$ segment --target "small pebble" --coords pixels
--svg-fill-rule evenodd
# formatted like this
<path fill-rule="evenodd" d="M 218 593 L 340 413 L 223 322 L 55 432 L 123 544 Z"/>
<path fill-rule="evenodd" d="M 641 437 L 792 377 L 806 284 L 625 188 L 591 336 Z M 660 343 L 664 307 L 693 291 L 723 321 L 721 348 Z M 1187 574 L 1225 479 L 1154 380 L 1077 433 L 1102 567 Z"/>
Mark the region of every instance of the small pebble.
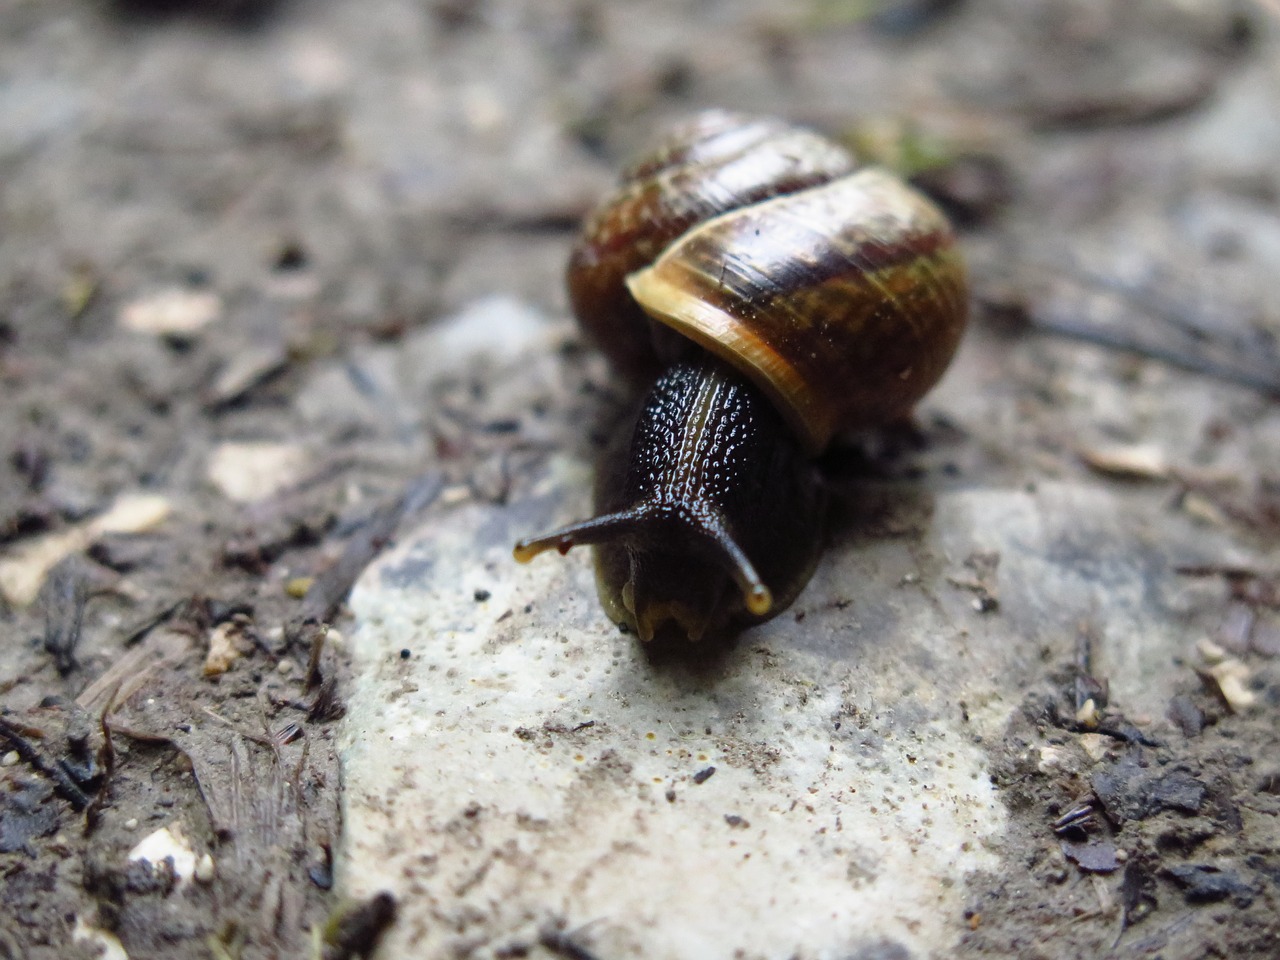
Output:
<path fill-rule="evenodd" d="M 1081 451 L 1082 458 L 1089 467 L 1100 473 L 1124 479 L 1164 479 L 1171 469 L 1162 450 L 1152 445 L 1135 444 Z"/>
<path fill-rule="evenodd" d="M 1220 527 L 1226 526 L 1229 522 L 1228 518 L 1218 506 L 1206 497 L 1193 493 L 1188 493 L 1182 498 L 1181 507 L 1191 518 L 1204 524 Z"/>
<path fill-rule="evenodd" d="M 137 818 L 130 818 L 123 822 L 124 829 L 131 831 L 135 830 L 139 827 L 139 822 Z"/>
<path fill-rule="evenodd" d="M 222 301 L 215 293 L 206 290 L 175 287 L 147 293 L 126 304 L 120 312 L 118 320 L 121 326 L 134 332 L 177 337 L 189 339 L 207 325 L 218 319 L 223 313 Z"/>
<path fill-rule="evenodd" d="M 306 451 L 295 443 L 259 441 L 233 442 L 228 441 L 215 446 L 209 455 L 206 474 L 212 485 L 226 498 L 237 503 L 246 504 L 266 499 L 301 480 L 308 468 L 309 458 Z"/>
<path fill-rule="evenodd" d="M 1101 719 L 1100 714 L 1094 699 L 1090 698 L 1083 703 L 1077 712 L 1076 719 L 1079 724 L 1087 729 L 1096 729 Z"/>
<path fill-rule="evenodd" d="M 16 750 L 11 750 L 3 755 L 0 759 L 0 767 L 8 767 L 16 765 L 20 758 Z"/>
<path fill-rule="evenodd" d="M 279 674 L 283 676 L 287 676 L 294 672 L 297 668 L 297 664 L 290 659 L 285 659 L 281 660 L 277 665 L 276 669 Z"/>
<path fill-rule="evenodd" d="M 303 598 L 306 594 L 314 581 L 314 577 L 304 576 L 290 578 L 285 584 L 285 591 L 288 596 L 297 599 Z"/>
<path fill-rule="evenodd" d="M 203 670 L 205 677 L 217 676 L 226 673 L 241 655 L 241 651 L 239 641 L 243 634 L 242 628 L 236 623 L 229 621 L 220 624 L 210 633 L 209 645 Z"/>
<path fill-rule="evenodd" d="M 198 881 L 204 883 L 208 883 L 214 878 L 216 870 L 214 861 L 210 853 L 206 853 L 196 861 L 194 869 L 194 878 Z"/>
<path fill-rule="evenodd" d="M 1090 733 L 1080 734 L 1078 740 L 1079 744 L 1084 751 L 1092 760 L 1097 761 L 1103 759 L 1114 743 L 1112 739 L 1103 735 Z"/>
<path fill-rule="evenodd" d="M 464 484 L 447 487 L 440 494 L 438 499 L 441 504 L 446 505 L 455 505 L 465 501 L 470 498 L 471 494 L 470 488 Z"/>

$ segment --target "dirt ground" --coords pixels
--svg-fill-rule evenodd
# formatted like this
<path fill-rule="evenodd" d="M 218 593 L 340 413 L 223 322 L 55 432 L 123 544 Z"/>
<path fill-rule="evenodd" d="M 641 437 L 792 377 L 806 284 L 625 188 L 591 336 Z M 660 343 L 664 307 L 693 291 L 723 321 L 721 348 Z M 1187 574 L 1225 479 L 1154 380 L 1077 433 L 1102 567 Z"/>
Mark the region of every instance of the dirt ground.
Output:
<path fill-rule="evenodd" d="M 784 116 L 817 126 L 913 176 L 956 215 L 972 265 L 977 330 L 1034 344 L 1036 363 L 1010 372 L 1006 398 L 1016 432 L 1041 453 L 1061 451 L 1051 373 L 1073 351 L 1093 351 L 1137 382 L 1146 370 L 1231 385 L 1214 433 L 1179 455 L 1198 469 L 1176 473 L 1134 452 L 1066 468 L 1150 482 L 1236 539 L 1242 552 L 1186 574 L 1224 597 L 1205 667 L 1169 705 L 1174 735 L 1155 737 L 1117 708 L 1100 726 L 1084 704 L 1106 704 L 1106 679 L 1092 676 L 1087 628 L 1075 663 L 1048 662 L 1001 743 L 985 743 L 1013 824 L 1003 852 L 1020 869 L 974 878 L 959 956 L 1280 957 L 1280 463 L 1269 458 L 1280 379 L 1280 319 L 1274 298 L 1280 205 L 1280 9 L 1273 4 L 1015 0 L 759 3 L 574 0 L 292 0 L 0 0 L 0 563 L 0 958 L 95 956 L 75 928 L 108 930 L 132 958 L 362 956 L 391 912 L 386 903 L 340 904 L 332 891 L 342 782 L 333 738 L 344 709 L 343 595 L 365 564 L 438 495 L 502 500 L 521 490 L 508 466 L 538 455 L 519 423 L 482 419 L 483 398 L 461 395 L 425 411 L 381 394 L 352 359 L 492 294 L 512 295 L 553 317 L 565 314 L 561 264 L 579 219 L 622 161 L 667 121 L 711 105 Z M 156 869 L 125 857 L 140 839 L 178 818 L 210 860 Z M 1035 456 L 1011 466 L 934 425 L 922 439 L 1004 481 L 1036 482 Z M 598 359 L 574 340 L 565 349 L 585 385 L 549 414 L 568 423 L 612 388 Z M 1096 441 L 1129 441 L 1110 424 L 1098 423 Z M 338 382 L 359 405 L 332 400 Z"/>

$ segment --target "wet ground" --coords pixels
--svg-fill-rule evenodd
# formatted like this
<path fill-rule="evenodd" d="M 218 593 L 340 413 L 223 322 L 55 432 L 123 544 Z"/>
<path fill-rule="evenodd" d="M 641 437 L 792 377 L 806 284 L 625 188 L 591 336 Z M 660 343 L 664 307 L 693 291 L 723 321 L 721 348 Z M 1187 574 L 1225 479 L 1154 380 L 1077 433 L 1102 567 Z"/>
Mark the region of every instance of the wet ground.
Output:
<path fill-rule="evenodd" d="M 991 554 L 950 557 L 933 572 L 1008 632 L 1020 702 L 946 704 L 985 761 L 1008 826 L 983 842 L 1002 867 L 963 876 L 959 910 L 937 926 L 960 956 L 1272 957 L 1280 953 L 1280 551 L 1280 323 L 1273 290 L 1280 259 L 1280 15 L 1271 3 L 968 2 L 612 4 L 582 0 L 387 3 L 4 0 L 0 11 L 0 681 L 0 957 L 90 957 L 104 943 L 133 957 L 358 956 L 392 917 L 387 900 L 348 904 L 335 891 L 334 862 L 344 844 L 338 739 L 353 682 L 346 592 L 382 548 L 453 509 L 501 509 L 541 493 L 557 456 L 589 461 L 621 387 L 566 323 L 561 264 L 579 219 L 622 162 L 668 121 L 712 105 L 813 124 L 916 179 L 956 215 L 972 269 L 975 314 L 957 370 L 909 437 L 885 436 L 833 465 L 865 483 L 855 523 L 833 531 L 833 553 L 855 562 L 929 527 L 934 495 L 1009 494 L 1008 509 L 1045 516 Z M 549 323 L 543 359 L 507 382 L 500 362 L 455 371 L 431 331 L 458 312 L 514 302 Z M 524 943 L 474 938 L 445 955 L 573 955 L 580 943 L 553 931 Z M 836 628 L 848 604 L 832 562 L 797 608 Z M 1021 554 L 1077 576 L 1089 589 L 1036 606 L 1036 567 Z M 881 714 L 853 699 L 843 721 L 877 733 Z M 877 619 L 863 616 L 891 646 L 904 621 Z M 908 947 L 888 942 L 859 956 L 906 957 Z M 744 651 L 793 633 L 752 633 Z M 129 859 L 149 836 L 162 852 Z M 1014 495 L 1052 491 L 1030 508 Z"/>

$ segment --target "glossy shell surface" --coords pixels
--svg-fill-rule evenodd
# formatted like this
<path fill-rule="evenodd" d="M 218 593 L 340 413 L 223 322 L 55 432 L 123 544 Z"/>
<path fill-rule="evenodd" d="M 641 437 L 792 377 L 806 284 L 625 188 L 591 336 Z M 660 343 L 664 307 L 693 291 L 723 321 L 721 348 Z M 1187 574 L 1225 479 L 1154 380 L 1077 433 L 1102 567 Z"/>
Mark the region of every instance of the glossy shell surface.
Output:
<path fill-rule="evenodd" d="M 964 270 L 947 219 L 928 199 L 886 171 L 870 168 L 812 188 L 720 215 L 689 231 L 648 268 L 629 275 L 627 284 L 635 299 L 647 313 L 738 368 L 769 394 L 811 452 L 820 451 L 837 433 L 903 418 L 942 374 L 955 351 L 966 323 L 967 293 Z"/>
<path fill-rule="evenodd" d="M 639 378 L 656 376 L 667 359 L 656 356 L 649 320 L 625 288 L 625 277 L 651 264 L 671 243 L 695 225 L 730 211 L 830 181 L 851 171 L 855 163 L 847 151 L 815 133 L 778 122 L 717 111 L 705 113 L 674 129 L 652 152 L 624 172 L 617 188 L 589 217 L 568 262 L 567 283 L 571 305 L 585 331 L 618 368 Z"/>

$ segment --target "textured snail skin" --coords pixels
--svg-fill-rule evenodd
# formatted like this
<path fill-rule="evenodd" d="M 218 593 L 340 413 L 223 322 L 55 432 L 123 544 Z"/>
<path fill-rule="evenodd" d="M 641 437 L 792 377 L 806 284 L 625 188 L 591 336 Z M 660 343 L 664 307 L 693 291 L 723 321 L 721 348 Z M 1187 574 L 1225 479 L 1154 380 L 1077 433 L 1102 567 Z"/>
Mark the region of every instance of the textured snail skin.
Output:
<path fill-rule="evenodd" d="M 607 512 L 630 511 L 641 514 L 629 534 L 599 543 L 596 549 L 598 587 L 605 609 L 615 621 L 628 623 L 647 642 L 667 619 L 692 640 L 721 631 L 735 619 L 748 620 L 788 605 L 803 586 L 817 560 L 825 498 L 811 464 L 766 396 L 725 364 L 708 357 L 671 366 L 650 391 L 638 417 L 626 455 L 600 473 L 597 505 Z M 736 565 L 722 562 L 726 550 L 741 549 L 757 575 L 735 578 Z M 756 603 L 757 615 L 743 608 Z"/>
<path fill-rule="evenodd" d="M 951 227 L 929 200 L 882 169 L 857 170 L 846 151 L 815 134 L 779 123 L 718 112 L 704 115 L 673 131 L 653 154 L 629 168 L 616 191 L 591 215 L 570 258 L 568 284 L 572 306 L 584 329 L 625 373 L 638 379 L 664 372 L 642 402 L 627 450 L 602 464 L 597 481 L 597 517 L 516 544 L 516 559 L 526 562 L 544 550 L 595 544 L 599 594 L 608 614 L 647 640 L 669 631 L 697 640 L 774 616 L 794 599 L 810 575 L 820 550 L 824 497 L 811 461 L 839 434 L 903 419 L 946 369 L 964 331 L 967 308 L 966 279 Z"/>

